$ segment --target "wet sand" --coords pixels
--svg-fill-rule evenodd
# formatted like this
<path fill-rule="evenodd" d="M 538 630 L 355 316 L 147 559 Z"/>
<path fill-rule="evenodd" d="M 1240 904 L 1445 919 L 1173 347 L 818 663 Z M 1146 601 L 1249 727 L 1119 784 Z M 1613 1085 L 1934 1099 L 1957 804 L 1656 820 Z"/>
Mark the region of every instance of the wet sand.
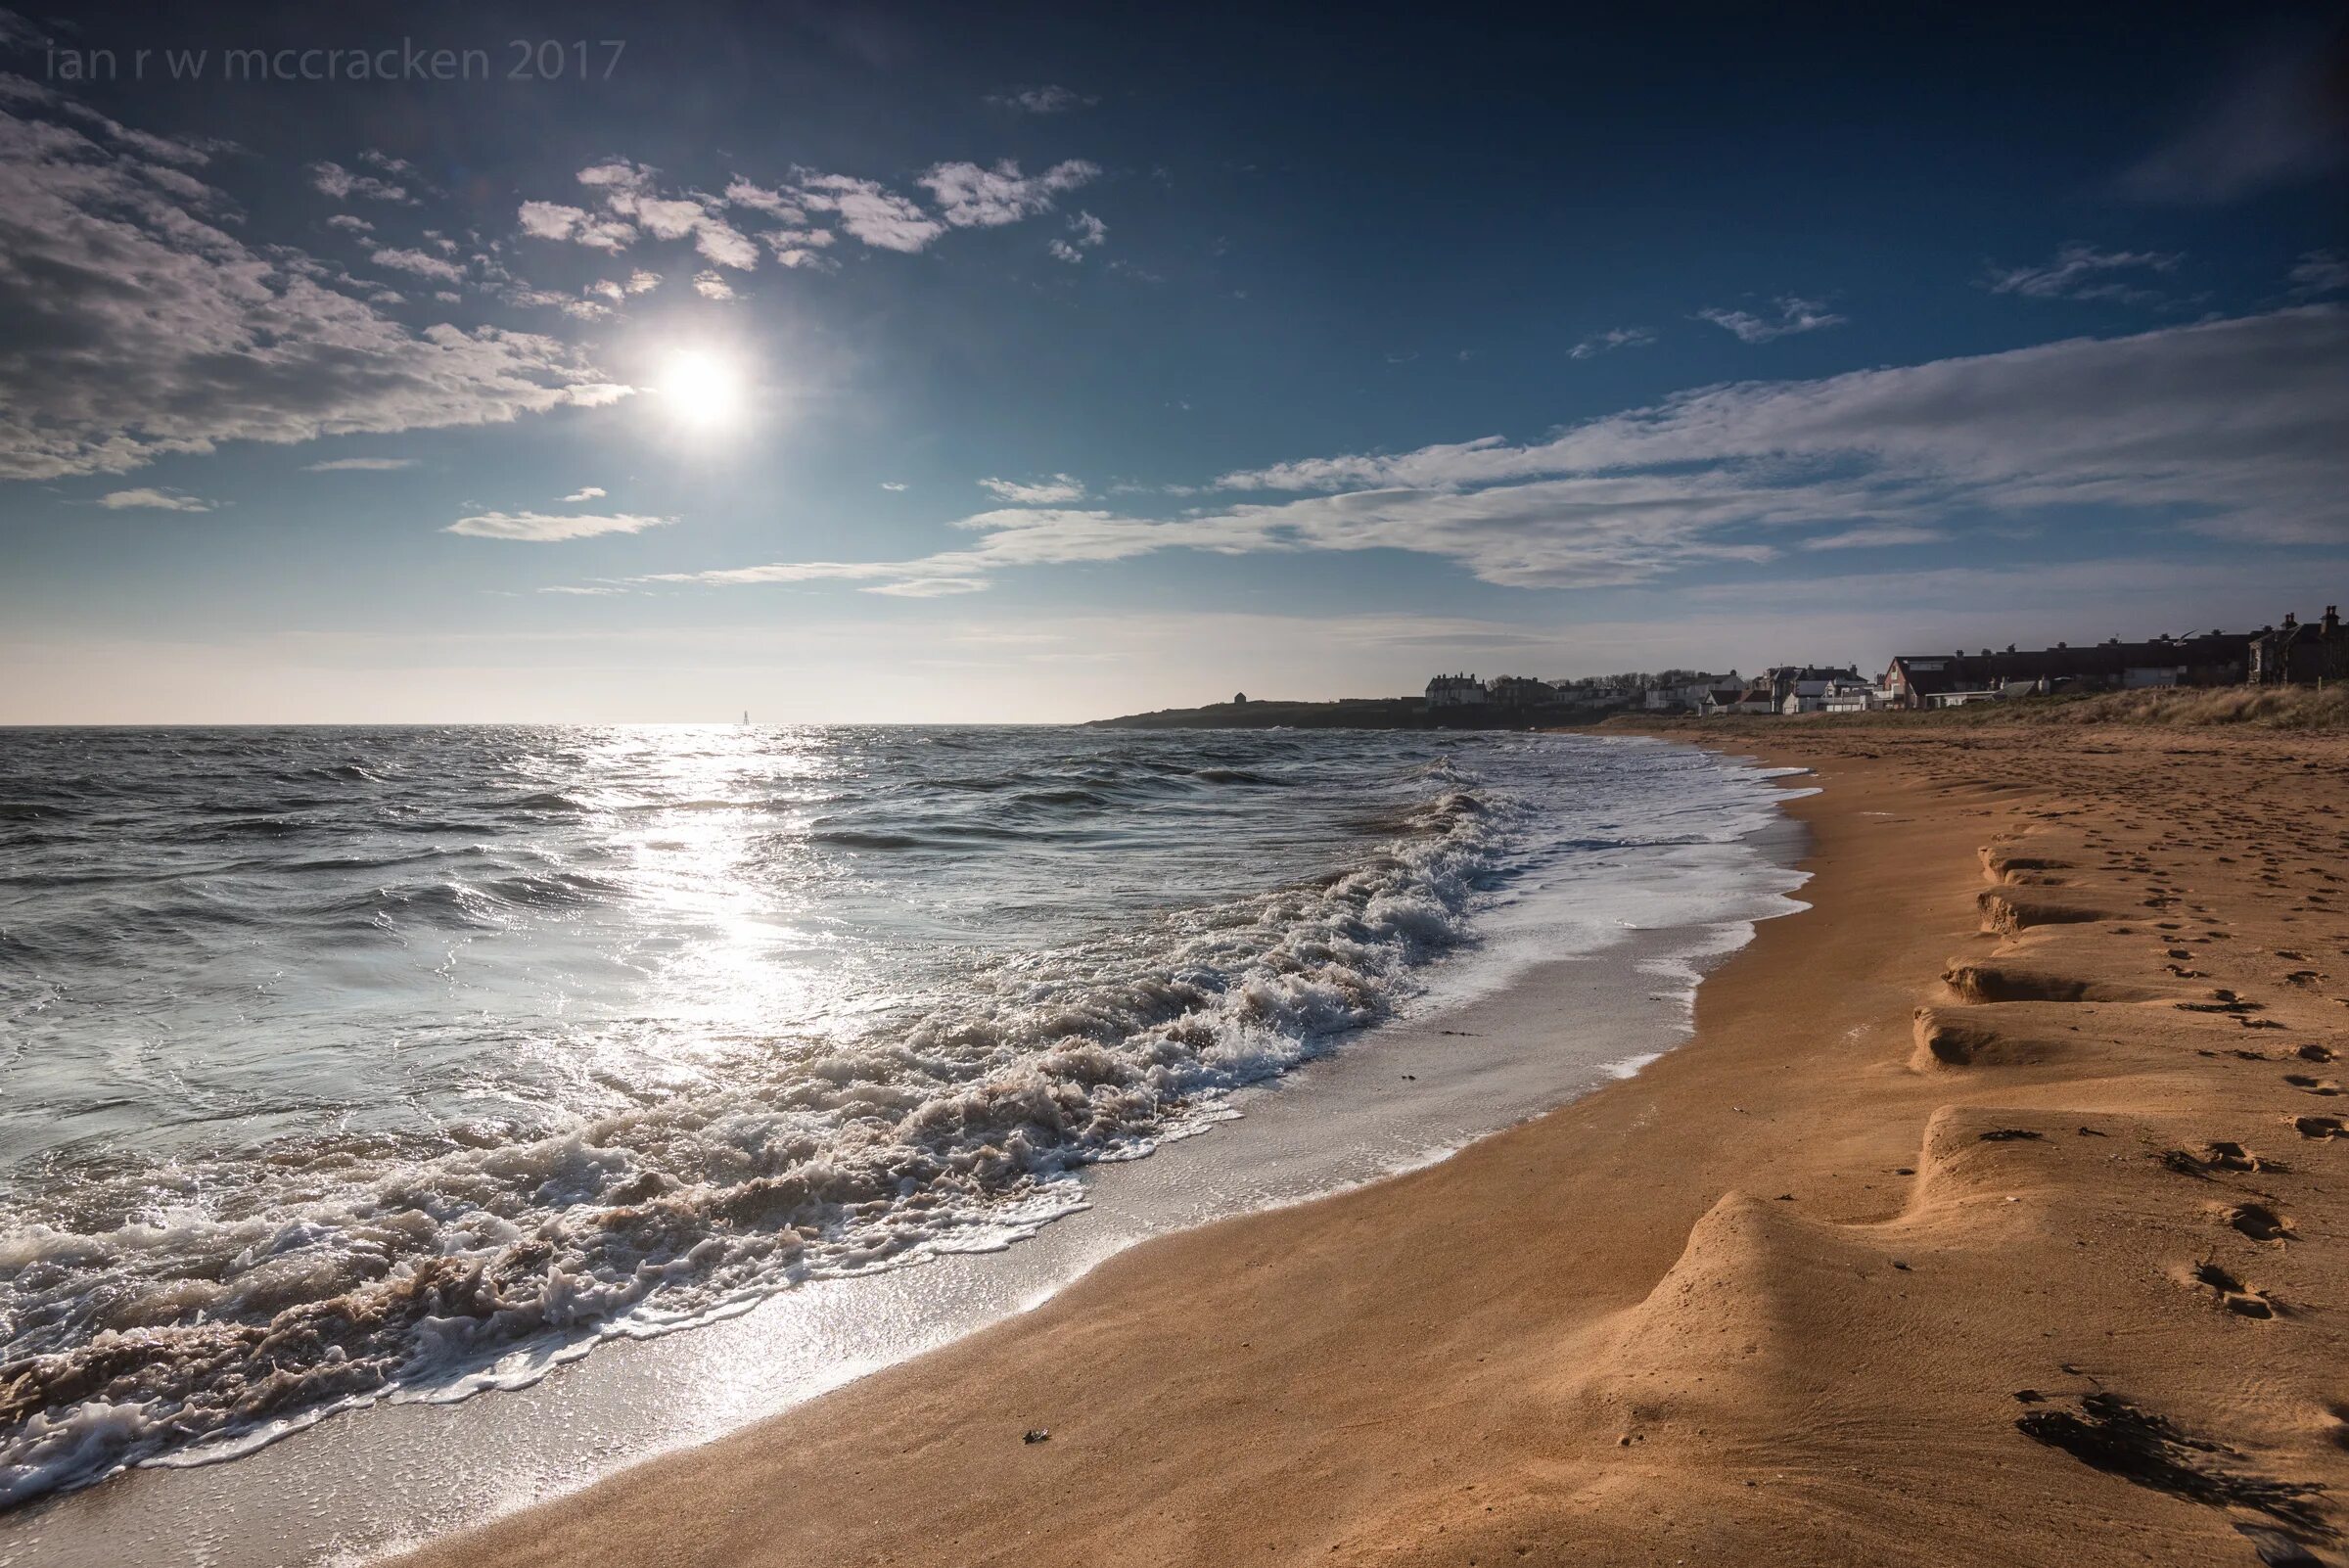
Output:
<path fill-rule="evenodd" d="M 2227 730 L 1874 729 L 1824 721 L 1736 730 L 1735 749 L 1817 769 L 1824 792 L 1788 806 L 1813 831 L 1811 911 L 1768 924 L 1701 989 L 1695 1039 L 1633 1078 L 1420 1171 L 1323 1200 L 1196 1228 L 1124 1251 L 1035 1311 L 754 1426 L 427 1548 L 414 1564 L 1210 1563 L 2169 1563 L 2341 1561 L 2339 1499 L 2349 1479 L 2349 742 Z"/>

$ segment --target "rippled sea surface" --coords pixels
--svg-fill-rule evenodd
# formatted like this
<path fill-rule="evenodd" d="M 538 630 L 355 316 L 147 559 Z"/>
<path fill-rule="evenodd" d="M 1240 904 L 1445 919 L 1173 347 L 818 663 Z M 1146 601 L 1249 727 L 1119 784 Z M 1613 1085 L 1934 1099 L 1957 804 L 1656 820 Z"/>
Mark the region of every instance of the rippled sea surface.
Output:
<path fill-rule="evenodd" d="M 1011 1242 L 1082 1202 L 1077 1171 L 1210 1126 L 1225 1093 L 1337 1046 L 1477 960 L 1501 910 L 1523 931 L 1530 891 L 1599 926 L 1627 889 L 1736 840 L 1770 809 L 1752 774 L 1678 748 L 1571 736 L 736 727 L 0 730 L 0 1505 L 156 1457 L 228 1452 L 392 1390 L 475 1387 L 522 1360 L 682 1325 L 802 1280 Z"/>

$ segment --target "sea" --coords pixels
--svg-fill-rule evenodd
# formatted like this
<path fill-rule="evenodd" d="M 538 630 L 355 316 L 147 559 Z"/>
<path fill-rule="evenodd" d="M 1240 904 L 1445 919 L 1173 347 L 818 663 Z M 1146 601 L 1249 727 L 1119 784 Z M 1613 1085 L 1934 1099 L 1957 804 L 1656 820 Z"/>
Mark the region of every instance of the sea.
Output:
<path fill-rule="evenodd" d="M 1780 797 L 1768 769 L 1645 738 L 1467 732 L 1128 731 L 1108 728 L 744 726 L 0 729 L 0 1507 L 12 1507 L 137 1466 L 224 1460 L 377 1402 L 499 1395 L 609 1345 L 694 1330 L 794 1291 L 1017 1246 L 1087 1207 L 1095 1174 L 1188 1139 L 1211 1164 L 1236 1101 L 1546 963 L 1631 953 L 1683 1013 L 1701 964 L 1739 944 L 1797 880 L 1759 843 Z"/>

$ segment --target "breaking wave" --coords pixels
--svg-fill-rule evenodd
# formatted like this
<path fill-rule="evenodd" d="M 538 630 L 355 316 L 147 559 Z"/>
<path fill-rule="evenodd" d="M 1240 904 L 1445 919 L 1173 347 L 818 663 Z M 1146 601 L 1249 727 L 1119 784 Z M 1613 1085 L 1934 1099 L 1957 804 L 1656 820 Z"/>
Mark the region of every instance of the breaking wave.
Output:
<path fill-rule="evenodd" d="M 11 1136 L 8 1226 L 0 1235 L 0 1506 L 152 1459 L 228 1453 L 387 1393 L 459 1394 L 497 1383 L 500 1357 L 673 1330 L 806 1280 L 1008 1244 L 1082 1205 L 1079 1172 L 1206 1129 L 1235 1088 L 1278 1075 L 1405 1006 L 1528 859 L 1722 827 L 1689 821 L 1727 795 L 1651 793 L 1639 821 L 1619 759 L 1581 779 L 1626 796 L 1577 831 L 1561 818 L 1553 748 L 1385 738 L 1114 738 L 796 731 L 788 759 L 712 741 L 737 775 L 714 784 L 709 757 L 642 759 L 633 733 L 430 732 L 431 741 L 371 740 L 360 760 L 280 759 L 276 777 L 346 781 L 355 799 L 248 820 L 331 844 L 253 869 L 253 837 L 217 853 L 219 795 L 254 765 L 230 736 L 159 740 L 147 765 L 197 784 L 129 847 L 159 886 L 87 890 L 52 921 L 0 919 L 52 980 L 0 983 L 0 1013 L 68 1052 L 110 1020 L 69 1006 L 113 960 L 124 1001 L 162 996 L 207 1036 L 201 1057 L 148 1062 L 112 1098 L 27 1082 L 59 1127 Z M 282 1011 L 205 999 L 197 977 L 255 947 L 263 918 L 279 921 L 271 962 L 313 976 Z M 51 822 L 38 760 L 0 766 L 16 822 Z M 113 943 L 109 899 L 158 898 L 135 961 Z M 0 893 L 29 900 L 48 873 L 36 853 Z M 87 831 L 120 834 L 118 803 Z"/>

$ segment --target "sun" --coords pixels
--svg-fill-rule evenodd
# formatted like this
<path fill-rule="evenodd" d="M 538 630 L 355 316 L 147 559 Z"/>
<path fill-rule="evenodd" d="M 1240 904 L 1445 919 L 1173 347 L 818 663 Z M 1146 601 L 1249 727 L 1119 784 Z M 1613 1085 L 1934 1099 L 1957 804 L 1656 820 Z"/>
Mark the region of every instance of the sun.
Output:
<path fill-rule="evenodd" d="M 737 423 L 745 411 L 744 377 L 740 365 L 730 357 L 707 348 L 678 349 L 668 357 L 656 388 L 670 418 L 682 427 L 697 431 L 716 431 Z"/>

